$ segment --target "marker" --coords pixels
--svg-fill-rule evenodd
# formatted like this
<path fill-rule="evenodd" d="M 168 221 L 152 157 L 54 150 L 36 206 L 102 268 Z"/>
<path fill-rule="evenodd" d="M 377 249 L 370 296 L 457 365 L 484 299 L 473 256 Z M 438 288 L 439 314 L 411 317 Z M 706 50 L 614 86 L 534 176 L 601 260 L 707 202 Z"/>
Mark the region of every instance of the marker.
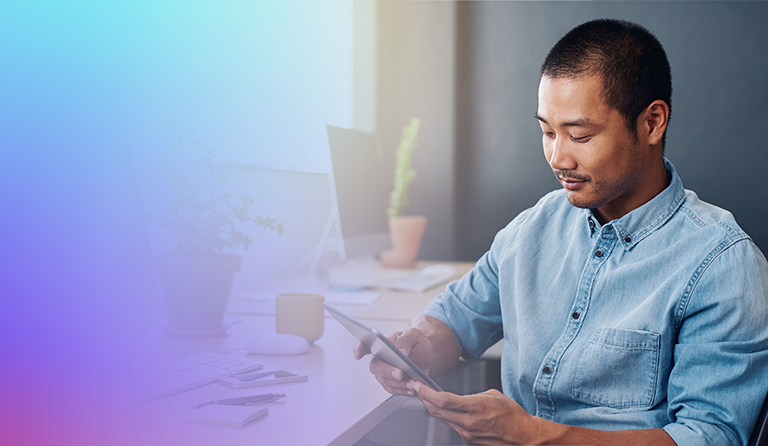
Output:
<path fill-rule="evenodd" d="M 364 287 L 362 286 L 334 286 L 330 289 L 335 292 L 362 292 L 364 291 Z"/>

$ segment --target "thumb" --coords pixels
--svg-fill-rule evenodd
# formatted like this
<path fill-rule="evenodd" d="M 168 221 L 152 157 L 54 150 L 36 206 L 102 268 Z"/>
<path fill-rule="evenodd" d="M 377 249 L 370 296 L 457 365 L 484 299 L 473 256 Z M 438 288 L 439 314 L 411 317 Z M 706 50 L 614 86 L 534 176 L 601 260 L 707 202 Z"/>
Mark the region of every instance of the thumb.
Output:
<path fill-rule="evenodd" d="M 360 342 L 358 342 L 353 351 L 354 357 L 358 360 L 371 353 L 369 349 L 366 347 Z"/>
<path fill-rule="evenodd" d="M 420 330 L 410 328 L 402 333 L 396 338 L 394 343 L 396 347 L 400 350 L 407 356 L 409 355 L 411 351 L 413 346 L 418 342 L 418 338 L 421 333 Z"/>

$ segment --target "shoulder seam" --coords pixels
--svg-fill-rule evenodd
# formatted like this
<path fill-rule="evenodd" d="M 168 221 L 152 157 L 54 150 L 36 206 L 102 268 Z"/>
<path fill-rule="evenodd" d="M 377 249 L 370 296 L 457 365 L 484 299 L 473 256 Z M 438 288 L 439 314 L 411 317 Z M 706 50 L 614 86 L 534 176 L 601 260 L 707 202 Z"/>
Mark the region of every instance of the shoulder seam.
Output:
<path fill-rule="evenodd" d="M 681 297 L 675 317 L 674 325 L 675 331 L 679 333 L 682 323 L 684 317 L 691 298 L 701 277 L 715 259 L 721 254 L 731 247 L 740 242 L 745 241 L 751 242 L 748 236 L 742 233 L 743 237 L 736 238 L 732 237 L 733 234 L 728 229 L 729 225 L 718 225 L 724 228 L 728 234 L 704 259 L 700 264 L 691 277 Z"/>
<path fill-rule="evenodd" d="M 510 222 L 510 224 L 518 218 L 521 219 L 514 232 L 506 235 L 506 239 L 503 246 L 502 255 L 498 260 L 499 263 L 502 263 L 506 258 L 507 253 L 509 253 L 509 246 L 512 242 L 514 235 L 518 232 L 520 227 L 528 218 L 535 206 L 526 209 L 521 212 L 517 217 Z"/>
<path fill-rule="evenodd" d="M 557 200 L 561 195 L 565 195 L 565 191 L 561 189 L 557 189 L 546 194 L 538 200 L 536 204 L 523 210 L 515 217 L 511 220 L 503 230 L 506 230 L 513 221 L 520 219 L 515 232 L 508 234 L 504 243 L 504 252 L 509 252 L 509 246 L 512 242 L 513 237 L 522 225 L 538 207 L 543 206 L 544 202 L 549 202 L 553 200 Z"/>
<path fill-rule="evenodd" d="M 698 226 L 702 228 L 709 226 L 717 226 L 723 229 L 724 231 L 731 240 L 736 241 L 743 239 L 750 239 L 749 235 L 739 228 L 736 228 L 726 223 L 719 221 L 712 223 L 707 223 L 697 216 L 692 209 L 684 204 L 679 209 L 686 215 Z"/>

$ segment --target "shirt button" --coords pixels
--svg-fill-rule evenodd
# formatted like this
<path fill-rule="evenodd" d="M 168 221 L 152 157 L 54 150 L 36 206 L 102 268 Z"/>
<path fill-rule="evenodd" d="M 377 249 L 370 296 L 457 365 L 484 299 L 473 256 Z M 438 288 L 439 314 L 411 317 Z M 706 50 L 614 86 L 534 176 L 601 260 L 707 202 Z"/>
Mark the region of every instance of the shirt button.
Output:
<path fill-rule="evenodd" d="M 624 241 L 628 244 L 632 242 L 632 238 L 631 235 L 627 235 L 626 237 L 625 235 Z"/>
<path fill-rule="evenodd" d="M 573 319 L 578 319 L 580 317 L 580 313 L 578 311 L 574 311 L 571 316 L 572 316 Z"/>
<path fill-rule="evenodd" d="M 595 254 L 596 257 L 601 258 L 603 255 L 604 254 L 602 250 L 601 249 L 597 249 L 599 250 L 596 250 L 594 254 Z"/>
<path fill-rule="evenodd" d="M 588 220 L 590 228 L 593 229 L 595 226 L 595 224 L 593 220 L 591 219 Z"/>
<path fill-rule="evenodd" d="M 552 370 L 550 366 L 546 366 L 543 368 L 543 372 L 546 374 L 550 374 Z"/>

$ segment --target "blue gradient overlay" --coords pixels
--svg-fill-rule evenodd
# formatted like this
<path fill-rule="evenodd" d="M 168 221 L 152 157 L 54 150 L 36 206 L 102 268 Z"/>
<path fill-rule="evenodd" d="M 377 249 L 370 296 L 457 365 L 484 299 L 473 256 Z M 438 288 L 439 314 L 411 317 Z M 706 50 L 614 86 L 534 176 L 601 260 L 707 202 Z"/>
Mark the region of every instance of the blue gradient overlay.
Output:
<path fill-rule="evenodd" d="M 121 367 L 124 351 L 142 351 L 128 315 L 143 305 L 137 280 L 151 274 L 151 255 L 168 249 L 172 237 L 145 222 L 145 212 L 167 193 L 163 185 L 177 169 L 200 165 L 200 155 L 191 144 L 174 146 L 180 129 L 195 128 L 188 140 L 203 141 L 215 154 L 215 168 L 229 172 L 232 193 L 245 191 L 254 200 L 256 212 L 283 222 L 287 231 L 283 237 L 263 231 L 251 235 L 262 248 L 243 258 L 243 268 L 254 272 L 262 264 L 278 269 L 292 264 L 317 240 L 327 209 L 311 210 L 320 217 L 307 222 L 299 211 L 315 204 L 302 202 L 301 182 L 271 191 L 263 176 L 248 176 L 243 169 L 275 176 L 273 168 L 324 173 L 330 166 L 324 125 L 352 126 L 352 1 L 240 2 L 3 2 L 0 6 L 0 201 L 0 225 L 4 249 L 0 269 L 0 341 L 2 345 L 0 443 L 19 445 L 82 445 L 101 443 L 104 438 L 119 438 L 119 423 L 109 410 L 120 388 L 108 377 Z M 205 187 L 192 173 L 188 177 L 194 189 Z M 249 283 L 236 283 L 234 287 L 247 288 Z M 281 252 L 295 253 L 281 259 Z"/>

